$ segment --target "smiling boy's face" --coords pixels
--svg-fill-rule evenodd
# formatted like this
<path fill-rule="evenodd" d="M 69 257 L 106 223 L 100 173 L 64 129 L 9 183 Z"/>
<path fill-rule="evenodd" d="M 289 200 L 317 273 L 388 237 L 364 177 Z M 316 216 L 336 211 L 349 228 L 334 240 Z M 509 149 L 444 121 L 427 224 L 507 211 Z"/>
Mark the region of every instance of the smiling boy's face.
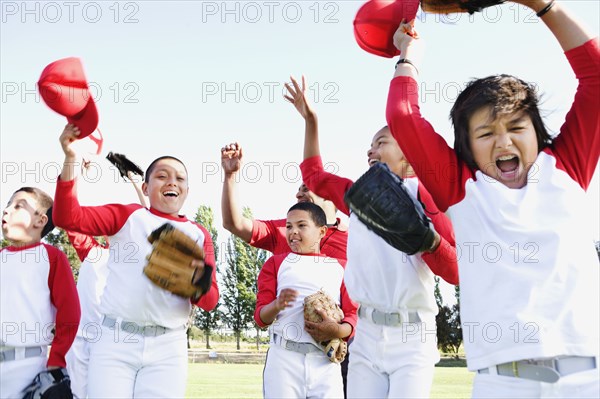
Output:
<path fill-rule="evenodd" d="M 176 217 L 183 206 L 189 192 L 187 171 L 182 163 L 176 160 L 167 158 L 158 161 L 152 170 L 147 182 L 143 183 L 142 188 L 145 195 L 149 197 L 150 206 L 160 212 Z"/>
<path fill-rule="evenodd" d="M 320 241 L 325 235 L 327 230 L 327 226 L 317 226 L 308 211 L 300 210 L 293 210 L 288 213 L 286 223 L 286 236 L 288 244 L 293 252 L 303 254 L 320 253 Z"/>
<path fill-rule="evenodd" d="M 33 194 L 23 191 L 19 191 L 12 196 L 2 214 L 2 232 L 5 239 L 15 246 L 27 245 L 41 240 L 41 232 L 48 220 L 45 211 L 38 209 L 39 205 Z"/>
<path fill-rule="evenodd" d="M 404 170 L 408 164 L 405 157 L 398 144 L 390 132 L 389 128 L 385 127 L 375 134 L 370 147 L 367 153 L 369 167 L 370 167 L 379 162 L 385 162 L 392 172 L 400 176 L 402 176 Z"/>

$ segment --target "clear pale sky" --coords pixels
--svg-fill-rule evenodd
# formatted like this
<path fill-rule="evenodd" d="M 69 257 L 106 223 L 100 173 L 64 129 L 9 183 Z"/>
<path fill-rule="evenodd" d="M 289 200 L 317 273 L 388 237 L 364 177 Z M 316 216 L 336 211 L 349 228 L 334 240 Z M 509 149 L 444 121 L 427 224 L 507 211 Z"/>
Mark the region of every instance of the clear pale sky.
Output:
<path fill-rule="evenodd" d="M 190 194 L 183 212 L 192 218 L 199 204 L 212 206 L 219 227 L 221 190 L 220 147 L 236 140 L 243 145 L 245 163 L 240 184 L 241 204 L 251 207 L 256 218 L 283 218 L 301 181 L 298 166 L 302 156 L 304 123 L 293 107 L 282 99 L 283 85 L 291 74 L 307 76 L 310 97 L 320 117 L 322 155 L 330 170 L 356 180 L 367 169 L 366 154 L 372 135 L 385 124 L 385 103 L 395 61 L 367 54 L 354 41 L 352 21 L 363 1 L 149 1 L 43 2 L 1 1 L 0 76 L 2 87 L 0 118 L 1 203 L 6 204 L 12 192 L 23 185 L 35 185 L 53 194 L 63 155 L 57 140 L 67 120 L 48 109 L 37 94 L 36 83 L 43 68 L 52 61 L 72 56 L 81 58 L 97 104 L 101 130 L 105 138 L 104 149 L 88 177 L 79 181 L 81 203 L 95 205 L 111 202 L 137 202 L 135 194 L 102 157 L 109 151 L 124 153 L 144 168 L 159 155 L 171 154 L 185 161 L 190 174 Z M 547 29 L 530 10 L 511 2 L 476 15 L 460 14 L 445 16 L 419 13 L 416 26 L 427 47 L 420 71 L 423 114 L 450 143 L 453 135 L 447 118 L 451 105 L 466 81 L 496 73 L 509 73 L 540 84 L 548 128 L 557 133 L 572 102 L 576 81 L 560 48 Z M 596 0 L 562 0 L 597 36 L 600 29 L 600 2 Z M 600 226 L 598 172 L 589 191 L 590 220 L 598 240 Z M 219 241 L 224 241 L 227 235 L 221 229 Z"/>

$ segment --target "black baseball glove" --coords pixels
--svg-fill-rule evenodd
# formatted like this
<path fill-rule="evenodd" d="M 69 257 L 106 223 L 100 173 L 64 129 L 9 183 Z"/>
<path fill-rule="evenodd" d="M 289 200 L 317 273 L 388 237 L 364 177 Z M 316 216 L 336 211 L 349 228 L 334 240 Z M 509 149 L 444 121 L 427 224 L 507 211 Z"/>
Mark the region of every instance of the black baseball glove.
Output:
<path fill-rule="evenodd" d="M 485 8 L 501 4 L 507 0 L 421 0 L 421 9 L 426 12 L 443 14 L 468 12 L 470 15 L 476 12 L 480 12 Z"/>
<path fill-rule="evenodd" d="M 371 230 L 381 237 L 391 246 L 409 255 L 427 250 L 433 246 L 435 233 L 421 203 L 408 192 L 402 179 L 391 172 L 385 163 L 377 163 L 355 182 L 345 196 L 345 201 L 352 212 Z"/>
<path fill-rule="evenodd" d="M 123 154 L 109 152 L 105 158 L 118 168 L 120 174 L 123 178 L 128 179 L 128 172 L 131 172 L 140 176 L 143 178 L 144 174 L 140 167 L 136 164 L 130 160 Z"/>
<path fill-rule="evenodd" d="M 24 391 L 23 399 L 73 399 L 73 395 L 70 386 L 70 379 L 65 368 L 60 368 L 59 369 L 47 370 L 41 372 L 35 377 L 33 381 Z"/>

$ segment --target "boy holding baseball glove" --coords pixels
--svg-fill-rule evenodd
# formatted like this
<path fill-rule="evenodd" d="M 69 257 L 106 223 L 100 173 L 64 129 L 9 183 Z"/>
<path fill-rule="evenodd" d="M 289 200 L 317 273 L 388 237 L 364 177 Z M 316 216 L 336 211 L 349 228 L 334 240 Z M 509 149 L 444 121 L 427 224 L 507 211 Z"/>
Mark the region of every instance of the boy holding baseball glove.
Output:
<path fill-rule="evenodd" d="M 123 205 L 118 204 L 90 207 L 81 207 L 77 200 L 74 164 L 77 156 L 71 145 L 79 137 L 79 130 L 73 125 L 67 125 L 60 138 L 65 157 L 64 166 L 57 185 L 54 215 L 56 226 L 94 236 L 107 235 L 112 247 L 117 247 L 122 250 L 111 252 L 108 264 L 109 272 L 100 307 L 103 316 L 101 322 L 101 339 L 93 346 L 90 356 L 88 391 L 89 397 L 114 398 L 155 397 L 184 397 L 187 378 L 186 322 L 193 304 L 210 311 L 217 305 L 219 294 L 216 280 L 214 250 L 210 234 L 206 229 L 179 214 L 188 193 L 187 171 L 183 163 L 174 157 L 161 157 L 152 162 L 146 172 L 142 190 L 149 199 L 149 210 L 138 204 Z M 143 270 L 148 263 L 163 267 L 173 267 L 180 263 L 191 270 L 187 283 L 192 289 L 177 290 L 181 284 L 156 276 L 160 274 Z M 172 250 L 175 255 L 168 257 L 174 262 L 166 262 L 164 252 Z M 169 238 L 181 236 L 185 239 L 178 246 L 178 240 Z M 173 276 L 184 274 L 174 270 Z M 155 259 L 149 263 L 146 258 Z"/>
<path fill-rule="evenodd" d="M 343 397 L 343 388 L 339 362 L 343 359 L 344 344 L 335 340 L 346 339 L 352 335 L 356 321 L 356 306 L 350 299 L 343 284 L 344 262 L 329 258 L 320 253 L 320 241 L 327 231 L 325 212 L 315 204 L 305 202 L 294 205 L 288 212 L 286 224 L 286 236 L 291 252 L 272 256 L 264 265 L 259 275 L 255 322 L 262 327 L 270 326 L 271 346 L 268 352 L 264 372 L 263 394 L 265 398 L 332 397 Z M 325 293 L 314 310 L 304 309 L 303 304 L 309 302 L 318 291 Z M 332 299 L 333 305 L 326 300 L 326 295 Z M 341 308 L 341 315 L 336 305 Z"/>

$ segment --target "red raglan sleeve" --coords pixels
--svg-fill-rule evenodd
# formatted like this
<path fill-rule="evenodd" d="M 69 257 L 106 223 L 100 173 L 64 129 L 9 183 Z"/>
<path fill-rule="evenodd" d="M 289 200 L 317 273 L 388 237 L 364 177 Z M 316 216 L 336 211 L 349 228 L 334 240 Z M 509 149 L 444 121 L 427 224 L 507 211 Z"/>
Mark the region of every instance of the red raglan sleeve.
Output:
<path fill-rule="evenodd" d="M 400 76 L 392 79 L 389 91 L 386 113 L 387 121 L 392 134 L 399 144 L 403 152 L 419 178 L 432 196 L 439 209 L 445 212 L 450 206 L 459 202 L 465 197 L 465 183 L 469 177 L 473 177 L 473 173 L 462 161 L 458 159 L 453 149 L 448 146 L 443 137 L 436 133 L 432 126 L 421 116 L 418 101 L 418 84 L 412 77 Z"/>
<path fill-rule="evenodd" d="M 345 193 L 349 190 L 353 183 L 350 179 L 344 178 L 325 171 L 320 155 L 305 159 L 300 165 L 303 181 L 309 189 L 319 196 L 325 199 L 333 202 L 337 209 L 349 216 L 349 210 L 344 200 Z"/>
<path fill-rule="evenodd" d="M 594 174 L 600 155 L 600 52 L 597 37 L 580 46 L 566 52 L 565 54 L 579 82 L 574 101 L 558 136 L 553 142 L 552 151 L 559 162 L 559 167 L 565 170 L 582 188 L 587 189 Z"/>
<path fill-rule="evenodd" d="M 447 283 L 458 285 L 458 267 L 456 251 L 456 243 L 452 224 L 449 218 L 442 212 L 437 207 L 431 196 L 427 191 L 423 185 L 419 181 L 419 198 L 425 206 L 425 211 L 427 215 L 431 220 L 437 233 L 439 234 L 441 239 L 440 244 L 436 250 L 430 253 L 422 252 L 422 258 L 426 263 L 434 274 L 443 278 Z"/>
<path fill-rule="evenodd" d="M 96 240 L 95 238 L 89 235 L 83 234 L 68 230 L 66 230 L 67 235 L 69 240 L 71 244 L 74 248 L 79 258 L 82 262 L 86 259 L 91 249 L 98 246 L 101 246 Z"/>
<path fill-rule="evenodd" d="M 71 268 L 68 260 L 66 256 L 63 252 L 52 246 L 45 244 L 50 260 L 50 270 L 48 283 L 51 294 L 51 301 L 56 309 L 55 330 L 54 338 L 52 343 L 47 366 L 66 367 L 66 362 L 65 357 L 75 338 L 81 317 L 79 300 L 77 291 Z"/>
<path fill-rule="evenodd" d="M 258 276 L 257 283 L 258 291 L 254 315 L 254 319 L 257 325 L 262 328 L 268 327 L 268 325 L 263 322 L 260 317 L 260 312 L 263 307 L 274 301 L 277 297 L 277 265 L 275 260 L 276 256 L 271 256 L 264 264 Z"/>
<path fill-rule="evenodd" d="M 52 216 L 54 224 L 58 227 L 88 235 L 97 236 L 103 235 L 110 236 L 116 234 L 125 223 L 130 215 L 136 210 L 142 207 L 138 204 L 125 205 L 117 204 L 111 204 L 102 206 L 88 207 L 83 207 L 79 204 L 77 196 L 75 180 L 67 181 L 62 181 L 59 179 L 57 183 Z"/>
<path fill-rule="evenodd" d="M 196 305 L 206 311 L 212 311 L 216 306 L 219 299 L 219 290 L 217 280 L 217 271 L 214 247 L 211 235 L 206 228 L 198 224 L 196 225 L 203 231 L 205 239 L 204 238 L 203 248 L 205 255 L 204 263 L 208 266 L 211 266 L 213 270 L 212 275 L 212 281 L 210 290 L 201 297 L 195 304 Z"/>
<path fill-rule="evenodd" d="M 290 249 L 284 235 L 280 232 L 280 228 L 285 227 L 285 222 L 284 218 L 279 220 L 253 220 L 253 227 L 251 239 L 249 243 L 251 246 L 269 251 L 275 254 L 289 252 Z"/>
<path fill-rule="evenodd" d="M 354 336 L 357 320 L 357 316 L 358 304 L 351 300 L 351 299 L 347 292 L 346 287 L 343 281 L 342 282 L 340 290 L 341 296 L 341 308 L 344 313 L 344 317 L 341 322 L 346 322 L 352 326 L 352 332 L 349 336 L 343 339 L 347 341 Z"/>

